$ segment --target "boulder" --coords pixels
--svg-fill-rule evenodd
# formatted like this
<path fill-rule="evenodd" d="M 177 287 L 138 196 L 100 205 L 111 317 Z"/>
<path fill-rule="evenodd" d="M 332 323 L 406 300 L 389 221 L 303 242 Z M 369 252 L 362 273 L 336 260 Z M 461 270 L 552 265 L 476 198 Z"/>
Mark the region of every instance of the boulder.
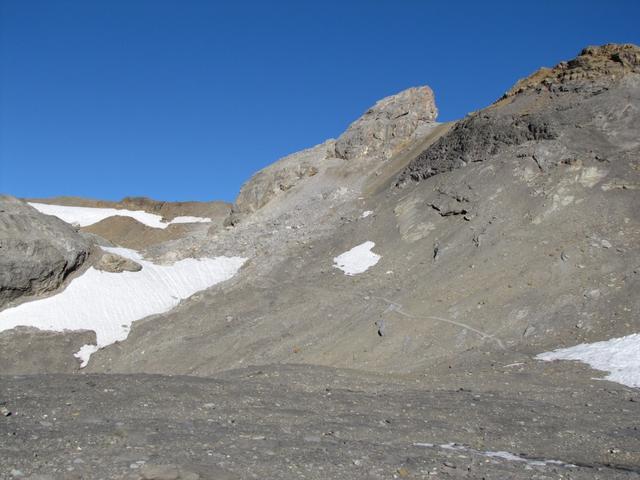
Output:
<path fill-rule="evenodd" d="M 137 272 L 142 270 L 142 266 L 136 262 L 132 260 L 113 253 L 104 253 L 94 266 L 98 270 L 114 273 L 120 273 L 125 271 L 132 272 Z"/>
<path fill-rule="evenodd" d="M 78 269 L 88 257 L 92 247 L 91 243 L 80 235 L 72 226 L 53 216 L 44 215 L 24 202 L 13 197 L 2 195 L 0 199 L 0 308 L 21 296 L 40 294 L 57 289 L 69 274 Z"/>

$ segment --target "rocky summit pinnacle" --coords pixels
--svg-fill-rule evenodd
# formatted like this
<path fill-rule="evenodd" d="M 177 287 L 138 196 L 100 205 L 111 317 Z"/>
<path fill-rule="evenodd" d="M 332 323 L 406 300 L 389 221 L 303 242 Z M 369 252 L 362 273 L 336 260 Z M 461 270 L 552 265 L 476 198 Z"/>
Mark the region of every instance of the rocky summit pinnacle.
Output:
<path fill-rule="evenodd" d="M 338 138 L 335 148 L 337 157 L 349 160 L 370 156 L 388 159 L 402 146 L 419 133 L 422 127 L 432 124 L 436 120 L 438 111 L 435 103 L 433 91 L 427 85 L 408 89 L 379 101 L 366 111 L 364 115 L 350 125 L 348 129 Z"/>

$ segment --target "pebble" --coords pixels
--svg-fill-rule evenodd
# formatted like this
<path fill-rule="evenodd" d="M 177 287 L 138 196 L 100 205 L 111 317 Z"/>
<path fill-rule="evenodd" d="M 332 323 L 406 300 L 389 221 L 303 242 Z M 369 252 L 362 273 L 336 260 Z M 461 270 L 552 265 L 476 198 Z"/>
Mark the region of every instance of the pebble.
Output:
<path fill-rule="evenodd" d="M 405 467 L 400 467 L 397 471 L 397 473 L 401 478 L 405 478 L 409 476 L 410 474 L 410 472 Z"/>
<path fill-rule="evenodd" d="M 0 414 L 3 416 L 7 417 L 12 415 L 12 412 L 5 407 L 0 407 Z"/>

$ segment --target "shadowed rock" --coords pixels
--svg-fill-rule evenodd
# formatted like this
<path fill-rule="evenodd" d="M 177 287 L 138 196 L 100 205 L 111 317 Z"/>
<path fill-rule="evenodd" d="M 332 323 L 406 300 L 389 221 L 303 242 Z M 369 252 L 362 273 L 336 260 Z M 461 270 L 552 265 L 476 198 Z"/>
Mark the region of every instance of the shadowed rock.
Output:
<path fill-rule="evenodd" d="M 515 155 L 531 156 L 542 171 L 553 165 L 547 161 L 553 157 L 552 163 L 580 156 L 603 147 L 602 142 L 595 144 L 598 137 L 587 133 L 581 126 L 587 126 L 597 117 L 611 116 L 609 124 L 602 123 L 598 129 L 606 135 L 623 135 L 617 139 L 619 146 L 632 145 L 633 129 L 629 123 L 634 121 L 635 106 L 633 100 L 637 87 L 637 75 L 640 71 L 640 48 L 633 45 L 609 45 L 585 48 L 577 58 L 559 64 L 552 69 L 544 68 L 521 80 L 496 103 L 457 122 L 450 132 L 417 156 L 400 175 L 396 184 L 401 186 L 411 180 L 418 181 L 476 162 L 481 162 L 511 149 Z M 617 95 L 614 100 L 586 102 L 584 101 L 618 87 L 623 94 Z M 538 155 L 514 151 L 514 147 L 534 144 L 543 145 L 543 152 Z"/>

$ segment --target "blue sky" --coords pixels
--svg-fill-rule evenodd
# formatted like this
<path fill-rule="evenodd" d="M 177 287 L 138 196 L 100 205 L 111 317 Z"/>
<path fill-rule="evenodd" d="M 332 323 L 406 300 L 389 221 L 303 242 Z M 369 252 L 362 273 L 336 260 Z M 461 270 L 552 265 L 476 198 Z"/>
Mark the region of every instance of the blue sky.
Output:
<path fill-rule="evenodd" d="M 114 200 L 127 195 L 143 195 L 166 200 L 233 200 L 243 182 L 253 173 L 280 157 L 338 135 L 378 99 L 412 86 L 427 84 L 434 89 L 442 121 L 454 120 L 495 100 L 518 79 L 537 69 L 575 56 L 585 45 L 612 42 L 640 43 L 640 1 L 466 1 L 374 0 L 312 1 L 80 0 L 0 0 L 0 191 L 19 196 L 75 195 Z"/>

